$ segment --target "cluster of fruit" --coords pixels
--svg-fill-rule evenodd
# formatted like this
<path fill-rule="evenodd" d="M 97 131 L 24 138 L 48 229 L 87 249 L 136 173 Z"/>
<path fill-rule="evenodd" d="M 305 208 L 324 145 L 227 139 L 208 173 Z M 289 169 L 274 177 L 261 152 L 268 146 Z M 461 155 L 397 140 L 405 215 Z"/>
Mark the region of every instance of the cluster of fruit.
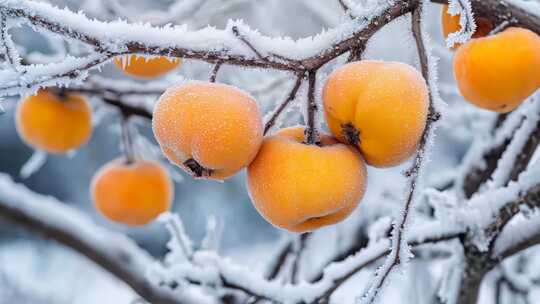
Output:
<path fill-rule="evenodd" d="M 415 68 L 402 63 L 364 60 L 343 65 L 329 76 L 323 88 L 323 102 L 325 118 L 331 134 L 319 134 L 317 143 L 305 143 L 305 127 L 286 128 L 264 138 L 261 114 L 255 100 L 244 92 L 231 86 L 209 82 L 190 82 L 169 88 L 161 97 L 154 110 L 152 124 L 154 134 L 165 156 L 172 162 L 196 178 L 223 180 L 247 167 L 247 186 L 254 205 L 263 217 L 276 226 L 295 232 L 309 231 L 344 220 L 358 205 L 366 189 L 366 164 L 376 167 L 388 167 L 401 164 L 414 154 L 426 126 L 429 102 L 427 82 Z M 479 107 L 499 112 L 512 111 L 540 86 L 540 37 L 531 31 L 520 28 L 510 28 L 488 37 L 493 27 L 489 21 L 479 18 L 477 32 L 472 40 L 458 47 L 454 60 L 454 72 L 460 90 L 466 99 Z M 96 208 L 107 218 L 124 224 L 141 225 L 148 223 L 170 208 L 174 190 L 172 182 L 165 169 L 157 162 L 137 159 L 130 161 L 119 159 L 106 164 L 93 178 L 91 190 Z M 19 135 L 33 147 L 53 153 L 62 153 L 82 146 L 92 134 L 91 109 L 84 97 L 63 91 L 41 90 L 18 104 L 16 123 Z M 129 75 L 145 78 L 163 75 L 180 65 L 180 60 L 163 57 L 146 58 L 133 55 L 127 59 L 115 59 L 116 65 Z M 459 30 L 459 17 L 449 15 L 445 6 L 442 15 L 444 35 Z"/>
<path fill-rule="evenodd" d="M 484 18 L 477 18 L 477 30 L 472 39 L 466 43 L 458 46 L 454 58 L 454 74 L 461 93 L 466 100 L 481 108 L 502 113 L 510 112 L 516 108 L 528 97 L 540 87 L 540 36 L 527 29 L 514 27 L 510 27 L 492 35 L 488 36 L 495 29 L 490 21 Z M 444 5 L 442 13 L 443 32 L 445 36 L 460 29 L 460 16 L 451 16 L 448 12 L 448 6 Z"/>
<path fill-rule="evenodd" d="M 222 180 L 247 167 L 247 185 L 253 204 L 263 217 L 276 226 L 295 232 L 304 232 L 341 221 L 353 211 L 363 196 L 366 185 L 366 172 L 365 163 L 378 167 L 388 167 L 402 163 L 414 153 L 425 128 L 428 109 L 428 89 L 425 80 L 419 72 L 410 66 L 402 63 L 365 60 L 345 65 L 333 72 L 326 81 L 323 96 L 326 119 L 333 136 L 321 133 L 316 144 L 305 143 L 304 127 L 294 127 L 283 129 L 263 139 L 262 119 L 256 102 L 250 96 L 238 89 L 227 85 L 207 82 L 192 82 L 169 88 L 161 97 L 154 110 L 153 119 L 154 134 L 164 153 L 169 160 L 195 177 Z"/>

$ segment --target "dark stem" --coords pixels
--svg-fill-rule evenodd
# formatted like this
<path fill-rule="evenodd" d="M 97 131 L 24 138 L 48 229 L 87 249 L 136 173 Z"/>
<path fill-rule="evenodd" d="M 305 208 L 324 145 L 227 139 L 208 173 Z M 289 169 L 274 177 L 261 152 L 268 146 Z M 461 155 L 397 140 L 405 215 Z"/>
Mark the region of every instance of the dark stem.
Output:
<path fill-rule="evenodd" d="M 316 84 L 316 71 L 309 71 L 308 74 L 308 83 L 307 104 L 306 108 L 307 114 L 307 125 L 305 131 L 305 143 L 312 145 L 320 145 L 319 134 L 316 125 L 316 116 L 318 108 L 315 96 Z"/>
<path fill-rule="evenodd" d="M 124 115 L 122 112 L 121 119 L 121 134 L 123 150 L 125 157 L 127 166 L 128 165 L 133 164 L 135 160 L 134 149 L 132 140 L 132 136 L 130 128 L 129 119 L 129 115 Z"/>
<path fill-rule="evenodd" d="M 205 177 L 210 177 L 214 171 L 211 169 L 206 168 L 199 164 L 196 160 L 191 158 L 191 159 L 186 160 L 183 164 L 184 166 L 188 168 L 194 177 L 198 178 Z"/>
<path fill-rule="evenodd" d="M 102 100 L 106 103 L 119 109 L 123 115 L 128 116 L 136 116 L 143 117 L 143 118 L 151 120 L 152 118 L 152 113 L 146 109 L 141 107 L 133 106 L 123 102 L 116 98 L 106 97 L 102 97 Z"/>
<path fill-rule="evenodd" d="M 217 75 L 223 63 L 219 62 L 215 64 L 210 74 L 209 81 L 213 83 L 216 82 Z"/>

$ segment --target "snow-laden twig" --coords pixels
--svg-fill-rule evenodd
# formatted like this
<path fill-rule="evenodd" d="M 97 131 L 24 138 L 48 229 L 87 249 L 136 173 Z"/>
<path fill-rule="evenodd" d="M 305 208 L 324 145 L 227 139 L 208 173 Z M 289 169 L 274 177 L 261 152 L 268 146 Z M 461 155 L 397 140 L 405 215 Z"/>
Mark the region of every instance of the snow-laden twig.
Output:
<path fill-rule="evenodd" d="M 519 108 L 511 113 L 498 115 L 494 120 L 492 130 L 476 136 L 473 144 L 462 162 L 460 172 L 457 176 L 456 183 L 457 189 L 464 198 L 469 198 L 474 194 L 480 191 L 482 187 L 490 178 L 497 168 L 499 160 L 505 152 L 523 123 L 525 118 L 538 113 L 536 97 L 532 97 Z M 523 164 L 528 163 L 528 155 L 534 152 L 533 146 L 534 140 L 526 144 L 528 150 L 522 155 L 520 155 L 514 164 L 514 172 L 509 176 L 514 180 L 523 169 Z"/>
<path fill-rule="evenodd" d="M 9 29 L 7 17 L 3 14 L 0 14 L 0 43 L 1 53 L 4 57 L 9 65 L 13 70 L 18 71 L 20 67 L 21 59 L 17 51 L 13 41 L 9 33 Z"/>
<path fill-rule="evenodd" d="M 280 303 L 327 303 L 331 295 L 345 282 L 356 273 L 383 257 L 389 253 L 390 240 L 386 238 L 378 241 L 357 253 L 340 262 L 334 263 L 325 268 L 322 279 L 312 283 L 302 282 L 296 285 L 290 284 L 282 285 L 278 280 L 266 280 L 260 273 L 255 273 L 247 267 L 235 264 L 229 260 L 221 257 L 214 252 L 198 251 L 194 253 L 193 260 L 174 264 L 165 268 L 160 265 L 158 271 L 164 277 L 181 282 L 187 282 L 198 285 L 221 287 L 228 289 L 239 290 L 258 299 L 265 299 Z M 464 232 L 460 227 L 446 227 L 441 230 L 438 223 L 415 227 L 409 235 L 409 243 L 413 246 L 424 244 L 441 242 L 454 239 Z"/>
<path fill-rule="evenodd" d="M 492 176 L 487 188 L 492 189 L 504 186 L 511 180 L 515 180 L 518 176 L 527 166 L 540 141 L 540 101 L 536 95 L 531 101 L 532 106 L 528 108 L 526 113 L 524 113 L 524 119 L 520 127 L 514 134 L 512 138 L 498 162 L 497 167 Z"/>

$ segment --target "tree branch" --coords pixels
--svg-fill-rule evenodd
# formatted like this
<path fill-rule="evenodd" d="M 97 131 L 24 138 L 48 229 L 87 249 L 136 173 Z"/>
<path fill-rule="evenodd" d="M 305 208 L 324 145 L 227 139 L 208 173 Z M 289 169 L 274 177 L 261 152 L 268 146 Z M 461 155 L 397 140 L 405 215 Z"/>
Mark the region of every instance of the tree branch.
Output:
<path fill-rule="evenodd" d="M 73 249 L 94 262 L 127 284 L 138 294 L 150 303 L 177 304 L 191 302 L 187 299 L 184 301 L 168 292 L 149 283 L 145 275 L 147 269 L 155 262 L 150 255 L 140 248 L 132 241 L 124 236 L 98 227 L 77 211 L 49 197 L 42 196 L 31 192 L 23 186 L 16 184 L 6 175 L 0 173 L 0 216 L 5 218 L 35 232 L 43 235 Z"/>

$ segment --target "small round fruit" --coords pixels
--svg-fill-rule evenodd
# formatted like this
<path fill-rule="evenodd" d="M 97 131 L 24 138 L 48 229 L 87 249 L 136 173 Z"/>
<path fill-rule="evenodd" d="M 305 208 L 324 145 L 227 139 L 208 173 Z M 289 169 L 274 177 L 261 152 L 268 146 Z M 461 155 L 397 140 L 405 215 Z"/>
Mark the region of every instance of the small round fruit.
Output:
<path fill-rule="evenodd" d="M 441 13 L 441 21 L 442 25 L 443 35 L 446 39 L 451 33 L 457 32 L 461 29 L 460 20 L 460 16 L 458 15 L 453 16 L 448 13 L 448 5 L 443 5 Z M 479 17 L 475 19 L 477 28 L 475 32 L 471 38 L 478 38 L 487 36 L 493 29 L 493 24 L 488 18 Z M 458 47 L 460 45 L 455 45 L 454 48 Z"/>
<path fill-rule="evenodd" d="M 117 67 L 122 70 L 127 74 L 131 76 L 143 78 L 152 78 L 161 76 L 171 71 L 181 64 L 181 60 L 177 58 L 169 58 L 164 56 L 150 57 L 131 55 L 129 58 L 124 58 L 117 57 L 114 61 Z"/>
<path fill-rule="evenodd" d="M 481 108 L 503 113 L 512 111 L 517 107 L 528 97 L 540 87 L 540 37 L 532 31 L 521 28 L 509 28 L 504 31 L 493 36 L 471 40 L 459 48 L 454 57 L 454 72 L 460 92 L 466 100 Z"/>
<path fill-rule="evenodd" d="M 227 85 L 205 82 L 193 82 L 170 88 L 162 95 L 154 110 L 153 119 L 153 128 L 154 134 L 164 153 L 170 161 L 179 166 L 196 178 L 207 178 L 221 180 L 234 174 L 249 164 L 254 158 L 261 144 L 263 133 L 261 116 L 257 104 L 250 96 L 236 88 Z"/>
<path fill-rule="evenodd" d="M 174 191 L 174 186 L 167 172 L 159 163 L 145 160 L 136 160 L 128 164 L 125 159 L 118 159 L 108 163 L 99 170 L 93 178 L 91 188 L 92 197 L 96 208 L 104 217 L 116 222 L 134 226 L 147 224 L 155 219 L 162 213 L 170 209 Z"/>
<path fill-rule="evenodd" d="M 264 218 L 275 226 L 295 232 L 304 232 L 340 222 L 350 215 L 362 198 L 365 191 L 366 181 L 366 170 L 364 162 L 357 150 L 347 145 L 340 143 L 329 135 L 321 134 L 321 146 L 304 144 L 304 127 L 294 127 L 281 130 L 271 136 L 266 137 L 256 158 L 248 167 L 247 184 L 252 201 L 255 207 Z"/>
<path fill-rule="evenodd" d="M 331 131 L 341 142 L 357 146 L 368 164 L 377 167 L 386 167 L 398 165 L 408 159 L 415 152 L 426 125 L 429 101 L 427 84 L 421 74 L 411 66 L 403 63 L 365 60 L 344 65 L 330 75 L 324 87 L 323 98 L 326 120 Z"/>
<path fill-rule="evenodd" d="M 51 153 L 64 153 L 70 150 L 79 148 L 89 140 L 92 132 L 92 114 L 90 105 L 82 96 L 70 93 L 62 94 L 58 94 L 50 90 L 42 90 L 37 91 L 36 95 L 30 96 L 20 102 L 17 107 L 16 114 L 16 128 L 19 135 L 27 144 L 37 149 L 41 149 Z"/>

